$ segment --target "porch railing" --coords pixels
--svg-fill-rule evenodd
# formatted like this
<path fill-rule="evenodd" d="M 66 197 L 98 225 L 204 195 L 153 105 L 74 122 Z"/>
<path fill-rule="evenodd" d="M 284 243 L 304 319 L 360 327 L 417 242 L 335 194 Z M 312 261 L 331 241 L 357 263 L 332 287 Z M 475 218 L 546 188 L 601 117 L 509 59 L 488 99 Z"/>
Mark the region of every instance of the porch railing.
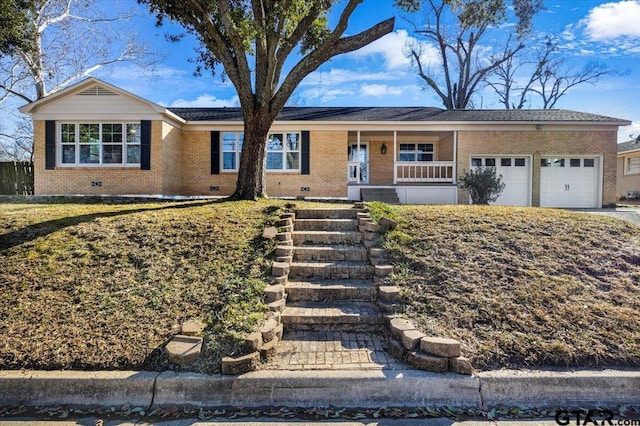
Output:
<path fill-rule="evenodd" d="M 396 162 L 394 168 L 395 174 L 394 179 L 396 183 L 417 182 L 453 182 L 454 170 L 454 162 L 450 161 L 438 161 L 436 162 Z"/>

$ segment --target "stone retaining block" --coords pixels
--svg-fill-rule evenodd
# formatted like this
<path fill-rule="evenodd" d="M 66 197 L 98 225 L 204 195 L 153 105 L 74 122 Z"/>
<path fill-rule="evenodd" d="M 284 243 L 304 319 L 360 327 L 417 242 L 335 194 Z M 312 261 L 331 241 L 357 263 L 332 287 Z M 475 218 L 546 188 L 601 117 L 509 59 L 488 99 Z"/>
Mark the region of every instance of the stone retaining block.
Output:
<path fill-rule="evenodd" d="M 449 358 L 449 370 L 458 374 L 471 375 L 473 372 L 473 368 L 469 360 L 465 357 Z"/>
<path fill-rule="evenodd" d="M 257 351 L 259 347 L 263 345 L 263 342 L 262 333 L 258 331 L 257 331 L 249 333 L 244 336 L 245 345 L 248 347 L 253 351 Z"/>
<path fill-rule="evenodd" d="M 399 318 L 393 318 L 390 322 L 390 330 L 393 337 L 401 341 L 403 332 L 409 330 L 415 330 L 413 323 L 405 319 Z"/>
<path fill-rule="evenodd" d="M 274 285 L 270 285 L 266 287 L 264 291 L 265 299 L 265 303 L 270 303 L 284 298 L 284 294 L 285 290 L 284 286 L 280 284 L 276 284 Z"/>
<path fill-rule="evenodd" d="M 260 329 L 261 334 L 263 342 L 269 342 L 275 338 L 278 324 L 276 320 L 270 317 Z"/>
<path fill-rule="evenodd" d="M 456 340 L 447 338 L 443 338 L 427 336 L 422 339 L 420 343 L 420 349 L 424 352 L 431 355 L 449 358 L 455 358 L 461 356 L 460 342 Z"/>
<path fill-rule="evenodd" d="M 272 266 L 272 275 L 277 276 L 275 277 L 287 276 L 289 273 L 290 267 L 288 263 L 282 262 L 274 262 Z"/>
<path fill-rule="evenodd" d="M 421 339 L 427 335 L 417 330 L 406 330 L 402 332 L 401 338 L 402 344 L 407 350 L 413 350 L 417 349 L 420 344 Z"/>
<path fill-rule="evenodd" d="M 247 355 L 236 357 L 224 357 L 222 360 L 222 374 L 227 375 L 237 375 L 246 373 L 255 370 L 259 366 L 260 360 L 260 352 L 256 351 Z"/>
<path fill-rule="evenodd" d="M 375 275 L 381 277 L 386 277 L 392 274 L 393 272 L 393 266 L 391 265 L 375 265 L 374 268 Z"/>
<path fill-rule="evenodd" d="M 444 372 L 448 371 L 448 365 L 449 361 L 448 358 L 434 356 L 415 351 L 410 351 L 406 353 L 406 362 L 416 368 L 422 370 L 430 371 L 435 372 Z"/>
<path fill-rule="evenodd" d="M 182 324 L 181 333 L 182 335 L 191 336 L 196 336 L 200 335 L 207 325 L 198 320 L 189 320 Z"/>
<path fill-rule="evenodd" d="M 199 358 L 202 348 L 203 339 L 200 337 L 181 335 L 175 335 L 165 348 L 165 352 L 167 359 L 173 363 L 180 364 L 187 364 L 195 362 Z"/>
<path fill-rule="evenodd" d="M 395 286 L 379 286 L 378 291 L 379 301 L 384 302 L 387 304 L 393 304 L 397 302 L 399 298 L 400 294 L 400 289 Z"/>

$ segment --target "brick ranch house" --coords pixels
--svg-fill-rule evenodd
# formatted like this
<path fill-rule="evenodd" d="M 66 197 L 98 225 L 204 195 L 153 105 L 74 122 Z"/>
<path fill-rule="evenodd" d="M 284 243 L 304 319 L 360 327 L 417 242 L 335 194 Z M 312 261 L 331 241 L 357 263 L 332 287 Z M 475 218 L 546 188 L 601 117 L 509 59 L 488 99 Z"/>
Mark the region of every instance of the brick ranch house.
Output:
<path fill-rule="evenodd" d="M 640 199 L 640 136 L 637 139 L 618 144 L 617 187 L 617 195 L 620 197 L 635 198 Z"/>
<path fill-rule="evenodd" d="M 436 108 L 412 107 L 289 107 L 284 109 L 272 127 L 267 150 L 267 194 L 279 197 L 334 198 L 359 200 L 366 190 L 374 188 L 389 191 L 402 203 L 425 204 L 446 204 L 469 203 L 468 195 L 457 187 L 458 178 L 467 170 L 478 165 L 495 166 L 507 186 L 496 204 L 524 206 L 568 207 L 600 207 L 616 202 L 617 129 L 629 121 L 591 114 L 562 110 L 486 110 L 448 111 Z M 167 108 L 148 101 L 95 78 L 90 78 L 22 107 L 20 111 L 33 116 L 35 136 L 35 194 L 84 194 L 229 195 L 234 191 L 243 135 L 242 117 L 238 108 Z"/>

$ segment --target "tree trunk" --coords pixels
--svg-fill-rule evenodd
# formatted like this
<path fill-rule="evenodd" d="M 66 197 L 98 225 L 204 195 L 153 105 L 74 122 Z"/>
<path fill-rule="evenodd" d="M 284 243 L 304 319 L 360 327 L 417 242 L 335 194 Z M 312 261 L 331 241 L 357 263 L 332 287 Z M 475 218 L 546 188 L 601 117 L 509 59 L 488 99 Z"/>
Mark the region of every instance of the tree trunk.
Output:
<path fill-rule="evenodd" d="M 258 114 L 252 119 L 245 118 L 244 133 L 244 139 L 235 193 L 231 197 L 232 199 L 247 200 L 254 200 L 267 197 L 266 190 L 266 178 L 265 174 L 266 162 L 266 147 L 269 131 L 274 119 L 263 113 L 264 114 Z"/>

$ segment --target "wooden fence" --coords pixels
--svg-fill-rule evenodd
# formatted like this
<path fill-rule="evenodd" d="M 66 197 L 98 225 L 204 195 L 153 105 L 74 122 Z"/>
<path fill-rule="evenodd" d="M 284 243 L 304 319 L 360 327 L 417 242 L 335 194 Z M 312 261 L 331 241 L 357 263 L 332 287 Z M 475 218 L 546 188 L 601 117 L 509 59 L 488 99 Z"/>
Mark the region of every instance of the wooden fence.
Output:
<path fill-rule="evenodd" d="M 33 163 L 29 162 L 0 162 L 0 195 L 33 195 L 34 191 L 34 186 Z"/>

